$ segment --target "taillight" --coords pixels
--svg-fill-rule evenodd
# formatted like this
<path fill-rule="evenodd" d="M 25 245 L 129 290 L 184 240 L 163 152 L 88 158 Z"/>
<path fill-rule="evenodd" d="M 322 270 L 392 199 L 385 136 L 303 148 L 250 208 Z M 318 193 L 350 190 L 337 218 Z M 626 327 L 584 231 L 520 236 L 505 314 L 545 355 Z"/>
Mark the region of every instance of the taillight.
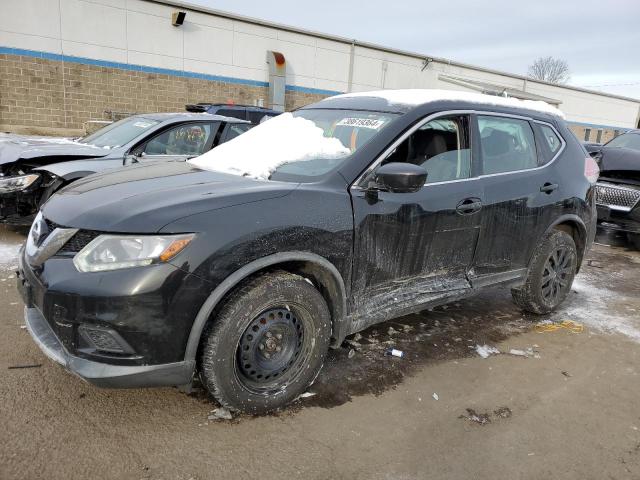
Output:
<path fill-rule="evenodd" d="M 597 181 L 599 176 L 600 170 L 595 160 L 591 156 L 585 157 L 584 176 L 591 184 L 595 184 Z"/>

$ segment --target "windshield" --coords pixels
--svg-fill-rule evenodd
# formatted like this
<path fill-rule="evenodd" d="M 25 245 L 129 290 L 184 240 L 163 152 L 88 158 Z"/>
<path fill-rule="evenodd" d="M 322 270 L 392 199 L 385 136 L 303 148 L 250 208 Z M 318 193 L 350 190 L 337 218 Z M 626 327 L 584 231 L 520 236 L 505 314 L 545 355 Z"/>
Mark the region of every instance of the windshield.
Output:
<path fill-rule="evenodd" d="M 349 110 L 335 110 L 311 109 L 282 114 L 266 121 L 243 134 L 190 161 L 200 168 L 262 179 L 269 179 L 276 173 L 284 179 L 293 176 L 302 180 L 306 177 L 315 177 L 320 176 L 334 169 L 388 125 L 398 115 L 389 113 Z"/>
<path fill-rule="evenodd" d="M 142 117 L 129 117 L 109 125 L 78 141 L 81 143 L 102 147 L 115 148 L 126 144 L 159 123 L 158 121 Z"/>
<path fill-rule="evenodd" d="M 605 145 L 608 147 L 627 148 L 635 150 L 640 151 L 640 134 L 632 133 L 628 133 L 619 136 L 613 139 Z"/>

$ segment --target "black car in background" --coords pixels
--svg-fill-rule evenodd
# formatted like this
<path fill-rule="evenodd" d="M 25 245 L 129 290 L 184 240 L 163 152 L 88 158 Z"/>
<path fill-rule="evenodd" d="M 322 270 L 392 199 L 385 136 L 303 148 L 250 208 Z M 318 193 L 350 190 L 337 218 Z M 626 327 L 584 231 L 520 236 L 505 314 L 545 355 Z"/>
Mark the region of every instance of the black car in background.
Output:
<path fill-rule="evenodd" d="M 200 155 L 248 130 L 252 125 L 246 121 L 217 115 L 184 113 L 156 113 L 135 115 L 109 125 L 83 138 L 77 140 L 41 137 L 27 137 L 11 135 L 0 136 L 0 222 L 22 225 L 30 225 L 37 210 L 53 193 L 72 182 L 91 174 L 131 164 L 186 159 Z"/>
<path fill-rule="evenodd" d="M 606 229 L 626 233 L 630 242 L 635 248 L 640 250 L 640 130 L 632 130 L 616 137 L 603 146 L 590 152 L 599 164 L 601 172 L 597 185 L 597 201 L 599 225 Z"/>
<path fill-rule="evenodd" d="M 431 90 L 409 90 L 340 95 L 271 119 L 231 142 L 189 161 L 128 168 L 83 179 L 61 190 L 43 206 L 19 255 L 18 287 L 24 299 L 26 324 L 35 341 L 48 356 L 85 380 L 104 387 L 133 387 L 190 384 L 196 375 L 222 404 L 234 410 L 260 414 L 282 406 L 299 396 L 317 378 L 329 346 L 339 346 L 347 335 L 386 320 L 465 297 L 497 284 L 511 289 L 515 302 L 524 310 L 544 315 L 564 301 L 596 232 L 595 185 L 598 169 L 556 112 L 534 103 L 477 94 Z"/>
<path fill-rule="evenodd" d="M 254 126 L 268 119 L 278 115 L 282 113 L 268 108 L 256 106 L 234 104 L 212 103 L 204 103 L 191 104 L 185 105 L 185 109 L 190 112 L 215 114 L 250 121 Z"/>

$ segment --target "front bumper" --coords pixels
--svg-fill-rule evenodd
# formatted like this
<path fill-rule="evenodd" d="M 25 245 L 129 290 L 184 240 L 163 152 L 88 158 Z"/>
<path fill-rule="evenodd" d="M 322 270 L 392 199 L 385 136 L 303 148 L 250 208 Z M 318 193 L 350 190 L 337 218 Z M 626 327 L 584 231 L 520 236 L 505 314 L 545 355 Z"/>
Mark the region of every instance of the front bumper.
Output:
<path fill-rule="evenodd" d="M 622 212 L 613 210 L 606 206 L 598 204 L 597 206 L 598 218 L 598 226 L 606 229 L 636 234 L 640 234 L 640 220 L 638 217 L 640 213 L 637 208 L 630 212 Z"/>
<path fill-rule="evenodd" d="M 81 378 L 99 387 L 118 388 L 130 388 L 186 385 L 191 382 L 195 366 L 194 361 L 186 361 L 155 365 L 133 366 L 110 365 L 81 358 L 69 354 L 55 334 L 48 323 L 36 307 L 25 307 L 24 314 L 26 326 L 33 339 L 46 356 Z"/>

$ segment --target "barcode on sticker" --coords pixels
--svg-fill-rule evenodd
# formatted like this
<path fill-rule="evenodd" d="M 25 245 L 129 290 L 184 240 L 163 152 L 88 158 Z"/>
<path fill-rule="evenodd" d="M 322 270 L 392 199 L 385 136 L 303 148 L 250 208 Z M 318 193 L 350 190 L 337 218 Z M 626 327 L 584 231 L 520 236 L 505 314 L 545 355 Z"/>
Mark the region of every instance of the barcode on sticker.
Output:
<path fill-rule="evenodd" d="M 357 118 L 345 118 L 338 122 L 335 126 L 346 126 L 364 128 L 374 129 L 376 130 L 382 127 L 385 122 L 382 120 L 377 119 Z"/>

